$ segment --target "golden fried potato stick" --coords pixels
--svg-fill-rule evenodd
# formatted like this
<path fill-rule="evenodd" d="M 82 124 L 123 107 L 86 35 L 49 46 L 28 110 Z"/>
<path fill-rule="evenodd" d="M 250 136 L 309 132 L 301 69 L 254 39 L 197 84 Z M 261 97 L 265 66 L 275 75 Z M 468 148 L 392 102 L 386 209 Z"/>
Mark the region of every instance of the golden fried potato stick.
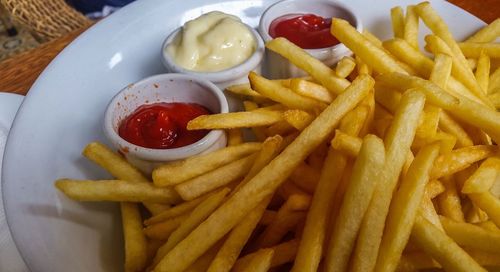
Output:
<path fill-rule="evenodd" d="M 266 47 L 287 59 L 293 64 L 307 73 L 318 82 L 319 82 L 331 92 L 334 94 L 340 94 L 350 85 L 349 81 L 344 78 L 337 77 L 334 71 L 319 60 L 313 57 L 299 47 L 284 38 L 276 38 L 266 43 Z"/>
<path fill-rule="evenodd" d="M 440 219 L 443 226 L 447 235 L 449 235 L 458 245 L 472 249 L 499 254 L 500 252 L 500 233 L 483 229 L 482 227 L 478 226 L 468 223 L 462 222 L 458 222 L 443 216 L 440 216 Z"/>
<path fill-rule="evenodd" d="M 474 34 L 467 39 L 466 42 L 470 42 L 485 43 L 493 42 L 496 38 L 500 36 L 500 18 L 498 18 L 488 25 L 482 28 Z"/>
<path fill-rule="evenodd" d="M 60 179 L 55 182 L 55 186 L 70 198 L 79 201 L 96 201 L 141 202 L 147 201 L 149 203 L 173 204 L 179 202 L 179 197 L 177 193 L 172 192 L 171 188 L 165 188 L 155 187 L 151 182 L 135 182 L 120 180 L 82 180 Z"/>
<path fill-rule="evenodd" d="M 147 226 L 144 230 L 144 234 L 149 238 L 154 239 L 167 240 L 171 233 L 177 229 L 182 222 L 189 216 L 189 213 L 183 214 L 173 217 L 161 222 Z"/>
<path fill-rule="evenodd" d="M 391 16 L 392 27 L 393 33 L 395 38 L 404 38 L 405 21 L 404 12 L 402 8 L 399 6 L 397 6 L 392 8 L 390 12 Z"/>
<path fill-rule="evenodd" d="M 208 217 L 213 211 L 219 207 L 224 200 L 226 195 L 230 192 L 230 188 L 223 188 L 216 193 L 210 196 L 205 199 L 188 215 L 186 219 L 182 221 L 178 228 L 173 231 L 164 245 L 159 248 L 153 261 L 153 266 L 157 265 L 160 260 L 173 248 L 181 241 L 194 229 Z"/>
<path fill-rule="evenodd" d="M 492 73 L 491 74 L 489 80 L 488 90 L 488 94 L 491 95 L 500 92 L 500 67 L 499 67 Z"/>
<path fill-rule="evenodd" d="M 386 160 L 384 167 L 380 174 L 377 176 L 378 182 L 368 209 L 362 223 L 352 261 L 353 271 L 370 271 L 374 268 L 383 232 L 385 222 L 393 192 L 406 159 L 417 128 L 419 118 L 422 112 L 425 101 L 425 95 L 419 91 L 413 90 L 409 90 L 404 93 L 401 99 L 400 105 L 394 116 L 394 120 L 385 138 Z"/>
<path fill-rule="evenodd" d="M 335 135 L 336 136 L 332 139 L 331 144 L 332 148 L 341 152 L 351 157 L 357 157 L 362 145 L 362 139 L 354 136 L 349 135 L 345 133 L 340 130 L 336 130 Z"/>
<path fill-rule="evenodd" d="M 475 193 L 479 193 L 488 192 L 495 182 L 500 171 L 500 159 L 497 157 L 491 157 L 484 161 L 481 165 L 465 182 L 462 188 L 461 192 L 465 194 Z"/>
<path fill-rule="evenodd" d="M 120 155 L 114 152 L 104 145 L 98 142 L 92 142 L 85 147 L 82 153 L 85 157 L 94 162 L 109 172 L 113 176 L 118 179 L 134 182 L 139 182 L 150 183 L 150 181 L 136 168 L 129 163 Z M 167 206 L 159 204 L 145 202 L 147 203 L 143 203 L 148 210 L 154 215 L 167 209 Z M 168 188 L 174 193 L 172 188 Z"/>
<path fill-rule="evenodd" d="M 484 93 L 487 94 L 488 90 L 488 86 L 490 73 L 490 68 L 491 64 L 490 61 L 490 57 L 483 52 L 480 52 L 480 53 L 475 74 L 475 77 Z"/>
<path fill-rule="evenodd" d="M 344 56 L 337 64 L 335 68 L 335 72 L 337 76 L 341 78 L 345 78 L 351 74 L 354 71 L 356 64 L 355 60 L 352 57 Z"/>
<path fill-rule="evenodd" d="M 446 110 L 465 122 L 477 127 L 484 131 L 493 138 L 496 142 L 500 142 L 500 113 L 481 105 L 466 98 L 458 98 L 450 95 L 436 85 L 426 80 L 420 78 L 397 73 L 390 74 L 380 75 L 376 78 L 391 87 L 397 89 L 405 89 L 417 87 L 426 94 L 427 100 L 431 103 Z"/>
<path fill-rule="evenodd" d="M 283 264 L 288 263 L 293 261 L 297 251 L 297 248 L 299 244 L 298 240 L 294 239 L 280 244 L 270 248 L 273 249 L 275 253 L 274 253 L 271 264 L 271 267 L 275 267 Z M 244 256 L 244 257 L 239 258 L 232 269 L 232 271 L 237 272 L 241 272 L 243 268 L 247 266 L 248 262 L 255 256 L 255 252 Z"/>
<path fill-rule="evenodd" d="M 461 271 L 465 272 L 480 271 L 487 271 L 478 264 L 478 263 L 461 248 L 448 236 L 423 217 L 419 215 L 416 219 L 413 228 L 411 237 L 416 244 L 433 258 L 437 260 L 446 271 Z"/>
<path fill-rule="evenodd" d="M 145 268 L 147 260 L 147 242 L 142 230 L 142 220 L 138 205 L 133 203 L 122 202 L 120 205 L 122 218 L 122 223 L 125 248 L 125 260 L 124 271 L 131 272 L 141 271 Z"/>
<path fill-rule="evenodd" d="M 313 196 L 305 224 L 302 236 L 292 271 L 307 272 L 313 272 L 317 270 L 323 254 L 325 243 L 327 228 L 330 221 L 330 212 L 333 204 L 331 200 L 339 183 L 347 161 L 345 156 L 336 151 L 329 149 L 328 153 L 323 166 L 319 182 Z"/>
<path fill-rule="evenodd" d="M 270 136 L 279 135 L 287 135 L 297 130 L 286 121 L 284 120 L 282 121 L 278 122 L 270 126 L 266 129 L 265 130 L 266 135 Z"/>
<path fill-rule="evenodd" d="M 362 146 L 353 168 L 351 177 L 340 208 L 339 213 L 332 231 L 324 262 L 326 272 L 341 271 L 347 270 L 350 255 L 355 245 L 358 232 L 365 213 L 368 208 L 372 195 L 379 180 L 376 177 L 385 163 L 385 151 L 383 141 L 374 135 L 369 135 L 364 138 Z"/>
<path fill-rule="evenodd" d="M 472 201 L 476 206 L 488 214 L 489 218 L 494 222 L 497 227 L 500 227 L 500 200 L 496 197 L 490 192 L 484 192 L 486 193 L 472 194 L 467 195 Z"/>
<path fill-rule="evenodd" d="M 218 188 L 225 186 L 232 182 L 244 177 L 248 172 L 251 166 L 256 158 L 257 154 L 252 154 L 252 155 L 242 158 L 204 174 L 179 184 L 174 187 L 176 191 L 181 197 L 183 199 L 187 201 L 192 200 Z"/>
<path fill-rule="evenodd" d="M 433 164 L 439 153 L 439 145 L 429 145 L 420 150 L 403 179 L 399 188 L 393 197 L 387 219 L 376 265 L 375 271 L 395 271 L 397 267 L 398 262 L 409 239 L 414 222 L 420 206 Z"/>
<path fill-rule="evenodd" d="M 363 74 L 371 75 L 372 74 L 372 70 L 367 64 L 363 62 L 359 56 L 355 56 L 356 66 L 358 74 L 358 75 Z"/>
<path fill-rule="evenodd" d="M 292 79 L 290 83 L 290 89 L 296 93 L 302 96 L 308 97 L 325 103 L 330 103 L 333 101 L 334 97 L 326 88 L 319 84 L 300 78 Z"/>
<path fill-rule="evenodd" d="M 258 92 L 272 100 L 282 104 L 292 109 L 300 109 L 313 112 L 319 111 L 323 110 L 326 106 L 324 103 L 320 102 L 315 99 L 303 96 L 296 93 L 288 88 L 284 87 L 280 84 L 267 79 L 259 75 L 254 72 L 250 72 L 248 76 L 251 85 L 254 90 Z"/>
<path fill-rule="evenodd" d="M 374 69 L 377 72 L 382 74 L 394 72 L 407 73 L 397 62 L 393 57 L 389 55 L 383 50 L 374 45 L 346 21 L 338 18 L 332 18 L 331 32 L 336 38 L 350 49 L 355 55 L 360 57 L 363 62 Z"/>
<path fill-rule="evenodd" d="M 483 43 L 463 42 L 465 43 L 460 43 L 458 44 L 463 53 L 465 57 L 472 58 L 478 58 L 483 54 L 491 58 L 500 58 L 500 44 L 496 43 Z"/>
<path fill-rule="evenodd" d="M 300 163 L 292 173 L 289 178 L 300 188 L 304 190 L 308 193 L 314 193 L 315 190 L 320 178 L 320 172 L 305 163 Z"/>
<path fill-rule="evenodd" d="M 257 251 L 248 262 L 246 265 L 246 267 L 242 268 L 241 272 L 267 272 L 270 268 L 272 263 L 272 259 L 274 254 L 274 250 L 271 248 L 265 248 L 267 249 L 262 249 Z"/>
<path fill-rule="evenodd" d="M 246 215 L 252 210 L 267 196 L 271 195 L 288 177 L 296 166 L 301 162 L 318 146 L 326 139 L 339 123 L 341 118 L 355 107 L 368 93 L 375 83 L 370 76 L 360 76 L 341 94 L 306 128 L 301 132 L 299 136 L 253 178 L 233 195 L 205 221 L 166 255 L 155 269 L 155 272 L 167 271 L 172 272 L 181 272 L 227 233 Z"/>
<path fill-rule="evenodd" d="M 198 116 L 187 123 L 187 130 L 222 129 L 245 128 L 259 126 L 267 126 L 283 120 L 281 111 L 246 111 L 244 112 L 235 112 L 204 115 Z"/>
<path fill-rule="evenodd" d="M 434 179 L 439 179 L 439 178 L 451 175 L 465 169 L 474 163 L 489 157 L 493 155 L 499 151 L 498 146 L 488 145 L 475 145 L 477 146 L 472 146 L 456 149 L 449 153 L 441 155 L 435 162 L 435 166 L 431 173 L 431 178 Z"/>
<path fill-rule="evenodd" d="M 441 230 L 444 231 L 444 229 L 440 221 L 439 216 L 436 211 L 433 203 L 430 197 L 428 196 L 424 196 L 420 207 L 419 212 L 424 218 L 430 222 L 436 227 Z"/>
<path fill-rule="evenodd" d="M 144 221 L 144 225 L 148 226 L 151 225 L 165 221 L 171 218 L 179 216 L 187 213 L 191 211 L 203 201 L 208 195 L 207 195 L 188 201 L 179 204 L 156 215 L 149 218 Z"/>
<path fill-rule="evenodd" d="M 429 77 L 429 80 L 437 85 L 443 89 L 445 89 L 448 83 L 449 78 L 450 78 L 452 66 L 452 60 L 450 56 L 443 54 L 437 54 L 435 57 L 434 61 L 434 65 L 432 69 L 431 73 Z"/>
<path fill-rule="evenodd" d="M 214 258 L 218 251 L 221 245 L 221 241 L 211 248 L 206 252 L 199 258 L 189 267 L 183 272 L 206 272 L 208 267 Z"/>
<path fill-rule="evenodd" d="M 476 223 L 474 224 L 481 227 L 487 230 L 492 231 L 498 233 L 500 233 L 500 228 L 495 225 L 495 223 L 489 220 L 488 221 L 484 221 Z"/>
<path fill-rule="evenodd" d="M 166 164 L 159 167 L 154 170 L 152 175 L 154 184 L 157 186 L 164 186 L 175 185 L 195 177 L 213 170 L 255 152 L 259 151 L 261 147 L 261 143 L 253 143 L 244 143 L 240 145 L 223 148 L 208 154 L 201 154 L 193 156 L 181 161 Z"/>
<path fill-rule="evenodd" d="M 404 24 L 404 33 L 403 38 L 412 46 L 417 49 L 419 48 L 418 41 L 419 18 L 416 12 L 415 7 L 414 5 L 411 5 L 407 6 L 406 14 Z"/>

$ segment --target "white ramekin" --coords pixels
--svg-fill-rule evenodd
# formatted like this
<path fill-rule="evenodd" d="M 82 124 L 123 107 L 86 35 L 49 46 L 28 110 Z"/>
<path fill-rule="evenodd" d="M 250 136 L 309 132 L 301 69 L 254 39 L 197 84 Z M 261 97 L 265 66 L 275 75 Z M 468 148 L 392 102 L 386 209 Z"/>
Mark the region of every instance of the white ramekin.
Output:
<path fill-rule="evenodd" d="M 227 139 L 223 130 L 213 130 L 200 140 L 192 144 L 183 147 L 168 149 L 155 149 L 142 147 L 128 142 L 119 136 L 118 131 L 119 126 L 124 119 L 142 105 L 163 102 L 173 102 L 196 103 L 204 106 L 213 113 L 228 113 L 228 103 L 222 91 L 210 81 L 192 76 L 172 73 L 152 76 L 127 86 L 114 96 L 108 105 L 104 119 L 104 130 L 105 134 L 112 144 L 126 156 L 127 160 L 148 174 L 159 163 L 183 159 L 201 153 L 212 151 L 226 146 Z"/>
<path fill-rule="evenodd" d="M 168 72 L 181 73 L 208 80 L 216 84 L 219 88 L 224 89 L 228 86 L 248 82 L 248 75 L 250 71 L 261 73 L 261 65 L 264 55 L 265 48 L 264 43 L 257 31 L 245 24 L 246 27 L 250 30 L 253 35 L 255 43 L 255 50 L 249 58 L 240 64 L 227 69 L 215 72 L 202 72 L 189 70 L 177 65 L 172 57 L 166 52 L 166 48 L 176 37 L 182 29 L 182 27 L 178 28 L 167 37 L 163 43 L 161 55 L 162 55 L 162 61 Z"/>
<path fill-rule="evenodd" d="M 362 31 L 362 24 L 360 19 L 355 12 L 345 5 L 339 2 L 331 0 L 284 0 L 271 5 L 266 9 L 261 17 L 258 30 L 265 42 L 269 41 L 273 39 L 269 34 L 269 28 L 273 20 L 282 16 L 290 14 L 312 14 L 328 18 L 335 17 L 345 19 L 360 32 Z M 305 72 L 298 68 L 282 57 L 274 52 L 266 50 L 266 60 L 264 64 L 264 68 L 271 78 L 283 78 L 304 76 Z M 342 57 L 352 55 L 352 53 L 344 44 L 340 43 L 331 47 L 316 49 L 305 49 L 309 54 L 325 63 L 326 65 L 331 66 L 338 62 Z"/>

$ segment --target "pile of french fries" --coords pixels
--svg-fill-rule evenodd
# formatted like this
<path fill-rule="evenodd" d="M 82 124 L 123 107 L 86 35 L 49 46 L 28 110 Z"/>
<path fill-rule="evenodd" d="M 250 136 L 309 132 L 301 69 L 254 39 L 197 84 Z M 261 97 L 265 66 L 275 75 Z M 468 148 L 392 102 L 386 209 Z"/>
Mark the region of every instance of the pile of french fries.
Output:
<path fill-rule="evenodd" d="M 125 271 L 181 272 L 186 271 L 288 271 L 301 272 L 326 271 L 416 271 L 422 269 L 442 268 L 447 271 L 486 271 L 485 268 L 500 267 L 500 183 L 496 180 L 500 169 L 500 114 L 495 108 L 500 106 L 500 68 L 495 67 L 500 48 L 494 41 L 500 34 L 500 18 L 462 43 L 457 43 L 443 21 L 428 2 L 405 8 L 397 7 L 390 10 L 395 39 L 382 42 L 368 32 L 359 33 L 345 21 L 333 18 L 331 33 L 354 52 L 355 57 L 345 57 L 332 69 L 285 39 L 279 37 L 265 45 L 310 75 L 303 78 L 270 80 L 254 73 L 249 74 L 250 84 L 230 86 L 227 90 L 244 98 L 245 111 L 201 116 L 188 123 L 188 129 L 225 129 L 229 137 L 229 147 L 160 166 L 153 171 L 152 180 L 102 144 L 90 143 L 82 154 L 109 171 L 117 180 L 86 181 L 65 179 L 56 181 L 56 187 L 77 201 L 119 201 L 121 205 L 125 245 Z M 433 32 L 425 38 L 427 53 L 420 51 L 418 41 L 420 20 Z M 244 142 L 242 129 L 251 129 L 258 142 Z M 140 202 L 149 211 L 147 216 L 140 209 Z"/>

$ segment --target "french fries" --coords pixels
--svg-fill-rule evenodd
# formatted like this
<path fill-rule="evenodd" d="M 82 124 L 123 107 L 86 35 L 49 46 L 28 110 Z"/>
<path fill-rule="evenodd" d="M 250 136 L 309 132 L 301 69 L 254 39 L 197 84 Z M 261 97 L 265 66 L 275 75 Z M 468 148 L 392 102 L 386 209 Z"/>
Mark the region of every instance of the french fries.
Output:
<path fill-rule="evenodd" d="M 125 271 L 183 272 L 276 271 L 310 272 L 319 271 L 416 271 L 422 269 L 443 269 L 449 271 L 485 271 L 482 266 L 498 268 L 500 249 L 500 150 L 500 113 L 490 105 L 500 106 L 500 71 L 498 67 L 498 44 L 492 44 L 500 32 L 500 19 L 480 30 L 466 41 L 456 41 L 444 22 L 427 2 L 409 6 L 393 8 L 390 12 L 394 37 L 384 42 L 366 30 L 360 33 L 346 21 L 333 17 L 331 33 L 355 54 L 351 57 L 345 57 L 332 69 L 283 37 L 269 41 L 267 47 L 310 75 L 302 78 L 268 79 L 251 71 L 248 83 L 227 87 L 227 91 L 242 98 L 245 111 L 201 116 L 189 122 L 188 129 L 222 129 L 228 136 L 228 147 L 156 167 L 152 173 L 142 173 L 118 154 L 98 143 L 90 143 L 82 154 L 113 174 L 114 180 L 57 180 L 54 185 L 68 197 L 81 201 L 120 201 L 125 243 Z M 428 54 L 421 52 L 418 43 L 420 18 L 433 34 L 426 37 Z M 245 142 L 247 131 L 253 133 L 257 142 Z M 144 205 L 151 213 L 140 213 L 140 205 Z"/>

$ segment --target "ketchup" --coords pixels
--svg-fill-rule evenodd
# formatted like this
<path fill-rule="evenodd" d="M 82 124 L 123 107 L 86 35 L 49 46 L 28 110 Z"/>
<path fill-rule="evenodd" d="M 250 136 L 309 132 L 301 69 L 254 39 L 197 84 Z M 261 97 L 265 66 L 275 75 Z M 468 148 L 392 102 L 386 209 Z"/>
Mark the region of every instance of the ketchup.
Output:
<path fill-rule="evenodd" d="M 156 103 L 141 106 L 130 115 L 122 121 L 119 127 L 119 135 L 127 141 L 133 144 L 148 148 L 161 149 L 175 148 L 185 146 L 196 142 L 204 137 L 208 132 L 208 130 L 201 130 L 187 131 L 186 126 L 189 121 L 201 115 L 205 115 L 210 113 L 206 108 L 198 104 L 192 103 Z"/>
<path fill-rule="evenodd" d="M 272 38 L 283 37 L 287 39 L 303 49 L 316 49 L 329 47 L 338 44 L 339 42 L 330 32 L 331 20 L 312 14 L 290 14 L 279 17 L 272 21 L 269 29 L 269 33 Z"/>

